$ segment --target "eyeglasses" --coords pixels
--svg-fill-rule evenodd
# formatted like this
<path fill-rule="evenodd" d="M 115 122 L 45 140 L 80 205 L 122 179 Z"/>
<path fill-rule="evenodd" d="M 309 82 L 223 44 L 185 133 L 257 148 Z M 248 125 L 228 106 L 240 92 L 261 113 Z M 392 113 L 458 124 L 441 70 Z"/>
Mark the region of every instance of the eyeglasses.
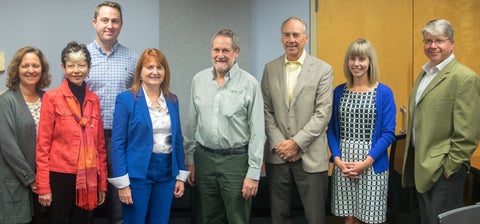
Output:
<path fill-rule="evenodd" d="M 450 39 L 451 38 L 448 38 L 444 39 L 438 39 L 434 40 L 428 39 L 423 40 L 424 44 L 424 45 L 429 46 L 433 44 L 434 42 L 437 45 L 441 45 L 446 42 L 446 41 Z"/>

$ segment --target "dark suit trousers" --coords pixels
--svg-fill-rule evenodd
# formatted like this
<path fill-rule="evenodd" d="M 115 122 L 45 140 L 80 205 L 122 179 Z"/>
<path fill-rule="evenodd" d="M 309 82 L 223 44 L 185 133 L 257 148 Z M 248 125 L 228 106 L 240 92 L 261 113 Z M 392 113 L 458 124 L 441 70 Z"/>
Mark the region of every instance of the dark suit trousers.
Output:
<path fill-rule="evenodd" d="M 466 176 L 467 171 L 466 167 L 462 165 L 458 171 L 454 173 L 447 179 L 442 175 L 432 188 L 428 191 L 424 193 L 417 192 L 419 204 L 419 211 L 421 215 L 421 224 L 435 224 L 439 223 L 438 219 L 438 215 L 446 211 L 447 211 L 464 206 L 463 199 L 464 187 Z"/>
<path fill-rule="evenodd" d="M 107 213 L 109 224 L 123 224 L 122 207 L 118 194 L 118 189 L 108 182 L 107 188 L 108 187 L 107 191 L 106 196 L 105 206 L 107 207 Z M 111 140 L 112 134 L 111 130 L 105 130 L 104 135 L 105 133 L 105 145 L 107 152 L 108 177 L 112 177 L 113 175 L 111 159 Z"/>
<path fill-rule="evenodd" d="M 304 209 L 305 216 L 309 224 L 321 224 L 326 223 L 326 202 L 328 194 L 328 172 L 308 173 L 303 170 L 301 160 L 293 163 L 275 164 L 266 163 L 266 172 L 270 193 L 270 200 L 272 223 L 279 224 L 288 224 L 292 223 L 292 189 L 295 183 L 296 184 Z"/>

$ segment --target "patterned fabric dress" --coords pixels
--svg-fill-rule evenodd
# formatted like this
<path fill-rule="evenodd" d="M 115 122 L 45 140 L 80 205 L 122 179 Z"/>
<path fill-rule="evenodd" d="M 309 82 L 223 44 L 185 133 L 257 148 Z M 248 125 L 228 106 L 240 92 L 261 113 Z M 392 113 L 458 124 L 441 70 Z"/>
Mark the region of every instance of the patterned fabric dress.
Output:
<path fill-rule="evenodd" d="M 377 174 L 375 174 L 372 166 L 366 170 L 361 174 L 359 179 L 354 179 L 343 177 L 340 169 L 336 165 L 333 170 L 332 181 L 332 213 L 337 216 L 354 216 L 364 222 L 369 223 L 381 223 L 386 221 L 387 198 L 388 182 L 388 175 L 387 171 Z M 366 157 L 371 148 L 376 112 L 375 104 L 376 88 L 372 91 L 359 93 L 350 91 L 346 88 L 340 103 L 339 113 L 340 125 L 340 147 L 342 154 L 342 160 L 348 162 L 363 161 Z"/>

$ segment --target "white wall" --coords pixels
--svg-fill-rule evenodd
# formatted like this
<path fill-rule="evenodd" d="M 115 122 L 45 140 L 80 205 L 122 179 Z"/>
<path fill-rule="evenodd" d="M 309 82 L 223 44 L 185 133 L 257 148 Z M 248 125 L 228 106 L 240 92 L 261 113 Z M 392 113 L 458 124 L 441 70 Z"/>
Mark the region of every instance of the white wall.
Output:
<path fill-rule="evenodd" d="M 260 81 L 265 63 L 284 53 L 280 40 L 280 25 L 287 18 L 291 16 L 303 17 L 309 26 L 309 0 L 294 1 L 284 0 L 129 0 L 117 0 L 122 6 L 124 24 L 118 41 L 140 54 L 145 48 L 154 47 L 163 51 L 169 62 L 172 71 L 171 90 L 179 96 L 182 117 L 188 112 L 188 104 L 191 80 L 195 73 L 210 66 L 210 40 L 214 33 L 223 28 L 230 28 L 239 35 L 241 52 L 238 60 L 240 67 L 248 71 Z M 7 67 L 16 51 L 23 46 L 31 45 L 40 48 L 45 54 L 50 64 L 53 83 L 49 89 L 58 86 L 63 78 L 60 66 L 60 53 L 69 41 L 74 40 L 86 44 L 94 40 L 95 31 L 91 24 L 95 8 L 102 0 L 81 1 L 77 0 L 0 0 L 0 51 L 5 52 Z M 0 91 L 6 91 L 5 82 L 7 74 L 0 71 Z"/>
<path fill-rule="evenodd" d="M 181 117 L 185 115 L 188 111 L 191 81 L 194 75 L 198 72 L 208 67 L 212 66 L 210 50 L 210 44 L 212 36 L 221 29 L 227 28 L 233 30 L 240 38 L 240 54 L 238 60 L 239 66 L 247 71 L 251 71 L 251 62 L 250 58 L 253 53 L 251 47 L 251 1 L 219 0 L 179 0 L 175 1 L 167 0 L 160 0 L 160 48 L 166 56 L 172 72 L 171 85 L 171 89 L 179 97 Z"/>
<path fill-rule="evenodd" d="M 265 63 L 284 53 L 280 40 L 280 27 L 282 22 L 290 16 L 299 16 L 306 20 L 307 24 L 309 20 L 309 0 L 295 1 L 281 0 L 177 0 L 160 0 L 160 48 L 166 55 L 172 71 L 171 87 L 174 92 L 179 96 L 182 117 L 188 112 L 188 104 L 192 77 L 199 71 L 211 66 L 210 53 L 210 41 L 215 32 L 223 28 L 230 28 L 239 35 L 241 52 L 238 60 L 239 66 L 252 74 L 260 81 Z"/>
<path fill-rule="evenodd" d="M 92 23 L 95 8 L 102 0 L 79 1 L 75 0 L 49 0 L 45 1 L 31 0 L 1 0 L 0 5 L 0 51 L 5 52 L 5 72 L 0 72 L 0 90 L 6 91 L 5 81 L 7 74 L 7 67 L 16 51 L 20 48 L 29 45 L 39 48 L 45 54 L 50 65 L 50 71 L 52 75 L 52 83 L 49 89 L 58 86 L 64 78 L 60 66 L 61 62 L 60 57 L 61 52 L 67 43 L 74 40 L 78 42 L 87 44 L 93 41 L 95 33 Z M 139 53 L 148 47 L 158 47 L 159 31 L 159 16 L 158 12 L 159 4 L 158 0 L 142 0 L 138 1 L 118 0 L 122 7 L 124 23 L 119 39 L 120 43 Z"/>
<path fill-rule="evenodd" d="M 307 24 L 307 27 L 310 27 L 309 16 L 309 0 L 298 0 L 294 1 L 282 0 L 253 0 L 252 20 L 254 21 L 252 25 L 252 48 L 254 52 L 252 55 L 252 74 L 256 74 L 257 78 L 261 79 L 265 63 L 266 63 L 276 58 L 284 53 L 284 52 L 281 42 L 281 25 L 284 20 L 292 16 L 296 16 L 304 19 Z M 309 49 L 309 45 L 306 46 L 307 53 Z"/>

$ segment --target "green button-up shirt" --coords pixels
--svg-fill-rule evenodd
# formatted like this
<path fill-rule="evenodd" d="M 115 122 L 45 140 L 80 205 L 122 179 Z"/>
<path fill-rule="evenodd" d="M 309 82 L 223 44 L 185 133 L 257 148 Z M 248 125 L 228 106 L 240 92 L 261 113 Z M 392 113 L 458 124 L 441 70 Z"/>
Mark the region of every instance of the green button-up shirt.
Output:
<path fill-rule="evenodd" d="M 258 81 L 249 73 L 239 68 L 238 64 L 235 64 L 225 76 L 225 81 L 222 86 L 218 86 L 213 67 L 203 70 L 195 75 L 192 82 L 190 104 L 190 112 L 187 117 L 187 123 L 184 140 L 185 146 L 186 165 L 194 164 L 193 155 L 199 144 L 212 149 L 226 149 L 235 148 L 248 145 L 249 167 L 246 177 L 257 180 L 259 179 L 263 155 L 264 144 L 266 139 L 265 134 L 263 103 L 262 93 Z"/>

